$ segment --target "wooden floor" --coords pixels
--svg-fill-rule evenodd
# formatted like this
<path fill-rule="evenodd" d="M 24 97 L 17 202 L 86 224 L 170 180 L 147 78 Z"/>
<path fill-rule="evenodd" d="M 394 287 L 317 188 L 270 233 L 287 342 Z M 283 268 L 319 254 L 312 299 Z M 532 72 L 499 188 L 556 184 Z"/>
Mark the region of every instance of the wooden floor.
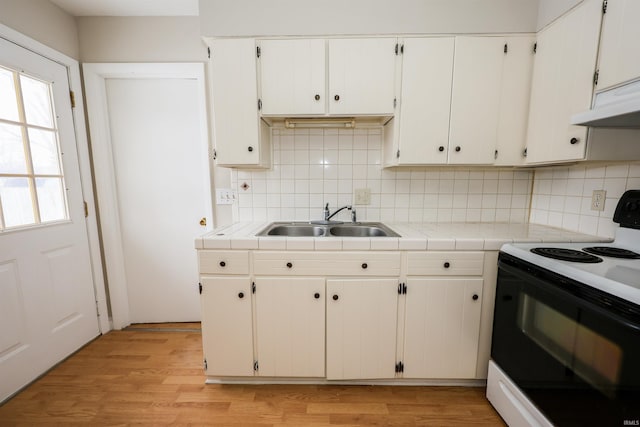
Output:
<path fill-rule="evenodd" d="M 504 426 L 503 422 L 487 401 L 484 388 L 303 385 L 205 385 L 202 364 L 201 338 L 198 324 L 174 324 L 170 325 L 136 325 L 128 330 L 111 332 L 95 340 L 0 407 L 0 426 L 67 425 L 163 425 L 314 426 Z"/>

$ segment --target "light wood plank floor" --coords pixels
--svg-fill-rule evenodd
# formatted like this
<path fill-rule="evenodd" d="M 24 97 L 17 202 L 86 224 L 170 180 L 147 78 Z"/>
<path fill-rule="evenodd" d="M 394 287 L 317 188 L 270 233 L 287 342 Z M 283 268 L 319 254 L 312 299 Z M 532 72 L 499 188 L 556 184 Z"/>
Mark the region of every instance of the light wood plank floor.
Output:
<path fill-rule="evenodd" d="M 0 407 L 0 426 L 67 425 L 168 425 L 303 426 L 503 426 L 503 422 L 484 397 L 485 388 L 301 385 L 205 385 L 202 364 L 201 337 L 198 324 L 172 324 L 168 325 L 137 325 L 127 330 L 110 332 L 92 342 Z"/>

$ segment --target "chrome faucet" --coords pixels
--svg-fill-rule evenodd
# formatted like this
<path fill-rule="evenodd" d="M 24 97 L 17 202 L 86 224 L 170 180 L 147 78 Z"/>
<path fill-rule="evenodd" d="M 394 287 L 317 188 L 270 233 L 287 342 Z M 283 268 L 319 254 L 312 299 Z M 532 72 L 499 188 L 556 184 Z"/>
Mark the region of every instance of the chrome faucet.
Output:
<path fill-rule="evenodd" d="M 329 209 L 329 203 L 326 203 L 324 210 L 324 220 L 328 222 L 333 217 L 341 211 L 345 209 L 347 209 L 351 211 L 351 218 L 352 222 L 356 223 L 356 213 L 355 209 L 353 209 L 351 205 L 346 205 L 336 210 L 335 212 L 331 213 Z"/>

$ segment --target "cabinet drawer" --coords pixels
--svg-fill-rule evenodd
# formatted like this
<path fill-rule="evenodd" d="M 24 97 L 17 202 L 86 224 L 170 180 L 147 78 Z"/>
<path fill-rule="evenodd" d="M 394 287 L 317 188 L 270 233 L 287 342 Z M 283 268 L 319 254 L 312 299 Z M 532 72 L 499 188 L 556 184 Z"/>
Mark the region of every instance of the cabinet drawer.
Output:
<path fill-rule="evenodd" d="M 407 270 L 407 275 L 443 275 L 478 276 L 483 274 L 484 252 L 409 252 L 407 256 L 408 265 Z"/>
<path fill-rule="evenodd" d="M 266 275 L 304 275 L 327 276 L 398 276 L 400 272 L 400 252 L 313 252 L 254 252 L 254 273 Z"/>
<path fill-rule="evenodd" d="M 249 255 L 248 251 L 199 251 L 198 256 L 199 270 L 200 274 L 249 274 Z"/>

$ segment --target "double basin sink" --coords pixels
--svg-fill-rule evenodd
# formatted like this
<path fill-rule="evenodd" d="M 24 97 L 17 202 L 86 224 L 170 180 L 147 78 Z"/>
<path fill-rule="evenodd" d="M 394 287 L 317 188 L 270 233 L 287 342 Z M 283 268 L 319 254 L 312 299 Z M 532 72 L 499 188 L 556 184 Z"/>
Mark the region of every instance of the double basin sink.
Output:
<path fill-rule="evenodd" d="M 256 235 L 259 236 L 313 237 L 401 237 L 382 223 L 376 222 L 337 223 L 316 224 L 308 222 L 274 222 Z"/>

